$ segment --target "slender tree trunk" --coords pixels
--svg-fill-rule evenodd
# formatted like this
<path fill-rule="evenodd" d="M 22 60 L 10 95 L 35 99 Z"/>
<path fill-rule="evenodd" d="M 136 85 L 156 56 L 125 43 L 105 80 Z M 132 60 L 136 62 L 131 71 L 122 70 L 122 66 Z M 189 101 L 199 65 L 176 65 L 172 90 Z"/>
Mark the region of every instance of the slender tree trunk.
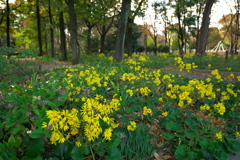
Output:
<path fill-rule="evenodd" d="M 93 23 L 95 24 L 91 24 L 88 20 L 85 21 L 87 28 L 88 26 L 87 37 L 87 54 L 91 54 L 91 49 L 92 51 L 91 46 L 91 39 L 92 35 L 91 37 L 92 33 L 92 28 L 97 24 Z"/>
<path fill-rule="evenodd" d="M 115 53 L 114 57 L 117 62 L 119 62 L 123 59 L 124 53 L 124 43 L 125 35 L 127 24 L 127 20 L 129 12 L 129 9 L 131 4 L 131 0 L 122 0 L 122 5 L 121 10 L 119 23 L 117 36 L 115 49 Z"/>
<path fill-rule="evenodd" d="M 133 19 L 130 17 L 128 17 L 127 33 L 127 40 L 126 47 L 128 56 L 131 57 L 132 55 L 132 49 L 133 41 L 132 43 L 133 31 Z"/>
<path fill-rule="evenodd" d="M 92 27 L 88 27 L 87 38 L 87 54 L 91 54 L 91 37 Z"/>
<path fill-rule="evenodd" d="M 207 34 L 208 36 L 209 23 L 210 19 L 211 9 L 215 0 L 206 0 L 206 3 L 203 14 L 202 22 L 198 39 L 197 52 L 198 53 L 202 56 L 204 56 L 206 48 Z"/>
<path fill-rule="evenodd" d="M 101 53 L 105 53 L 105 44 L 106 32 L 104 31 L 101 35 L 101 44 L 100 51 Z"/>
<path fill-rule="evenodd" d="M 77 24 L 75 11 L 74 4 L 74 0 L 69 0 L 68 3 L 69 11 L 70 23 L 70 27 L 71 41 L 70 39 L 71 43 L 72 59 L 72 64 L 74 65 L 79 63 L 80 59 L 80 53 L 78 51 L 77 33 Z"/>
<path fill-rule="evenodd" d="M 52 15 L 51 8 L 51 4 L 50 0 L 48 0 L 48 11 L 49 15 L 50 27 L 50 35 L 51 39 L 50 37 L 51 41 L 51 56 L 54 57 L 55 56 L 54 45 L 54 35 L 53 24 Z"/>
<path fill-rule="evenodd" d="M 6 20 L 6 26 L 7 40 L 7 47 L 10 47 L 10 11 L 9 0 L 6 0 L 6 10 L 7 12 L 6 17 L 7 15 Z"/>
<path fill-rule="evenodd" d="M 39 56 L 43 56 L 42 44 L 41 29 L 40 13 L 39 1 L 40 0 L 36 0 L 36 9 L 37 23 L 38 38 L 39 52 Z"/>
<path fill-rule="evenodd" d="M 178 14 L 177 13 L 178 23 L 178 45 L 180 57 L 183 58 L 184 54 L 184 49 L 183 51 L 184 43 L 183 28 L 182 29 L 181 22 L 181 16 L 179 12 L 177 12 Z"/>
<path fill-rule="evenodd" d="M 63 11 L 60 11 L 59 16 L 59 23 L 60 33 L 60 37 L 61 41 L 60 48 L 62 55 L 62 60 L 65 61 L 67 60 L 67 56 L 66 43 L 66 38 L 65 31 L 64 22 Z"/>
<path fill-rule="evenodd" d="M 45 31 L 45 35 L 44 33 L 45 38 L 44 43 L 45 41 L 45 53 L 48 54 L 48 35 L 46 34 L 48 34 L 46 30 Z M 45 26 L 46 28 L 46 25 Z"/>
<path fill-rule="evenodd" d="M 200 27 L 200 21 L 199 23 L 200 18 L 201 10 L 202 12 L 202 7 L 201 2 L 199 6 L 196 6 L 200 8 L 197 8 L 197 18 L 196 22 L 197 20 L 196 26 L 197 30 L 196 39 L 195 54 L 197 54 L 198 42 L 198 38 L 199 40 L 198 36 L 199 38 L 200 29 L 199 25 Z"/>

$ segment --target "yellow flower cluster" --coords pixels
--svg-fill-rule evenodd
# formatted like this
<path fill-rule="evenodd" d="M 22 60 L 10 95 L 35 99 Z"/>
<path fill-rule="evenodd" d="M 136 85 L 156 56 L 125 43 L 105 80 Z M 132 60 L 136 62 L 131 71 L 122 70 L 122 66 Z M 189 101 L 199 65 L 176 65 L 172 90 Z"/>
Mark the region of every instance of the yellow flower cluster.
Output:
<path fill-rule="evenodd" d="M 137 125 L 136 124 L 134 121 L 130 121 L 130 123 L 127 127 L 127 128 L 129 131 L 133 131 L 136 130 Z"/>
<path fill-rule="evenodd" d="M 138 60 L 143 62 L 147 61 L 147 57 L 145 56 L 139 55 L 138 58 Z"/>
<path fill-rule="evenodd" d="M 129 89 L 125 91 L 127 92 L 125 93 L 128 93 L 132 98 L 133 94 L 133 90 Z"/>
<path fill-rule="evenodd" d="M 162 116 L 166 117 L 169 113 L 170 112 L 164 112 L 163 111 Z"/>
<path fill-rule="evenodd" d="M 123 81 L 131 81 L 134 85 L 134 80 L 139 80 L 140 78 L 132 73 L 124 73 L 121 78 Z"/>
<path fill-rule="evenodd" d="M 207 104 L 202 105 L 204 106 L 200 106 L 200 110 L 204 110 L 202 111 L 206 110 L 210 110 L 211 109 L 209 105 Z"/>
<path fill-rule="evenodd" d="M 103 53 L 101 53 L 96 56 L 100 57 L 105 57 L 105 54 Z"/>
<path fill-rule="evenodd" d="M 184 68 L 185 69 L 189 72 L 190 72 L 190 70 L 198 67 L 198 66 L 194 64 L 196 63 L 187 63 L 183 62 L 181 57 L 177 57 L 173 59 L 177 62 L 177 64 L 179 69 L 181 72 Z"/>
<path fill-rule="evenodd" d="M 235 134 L 236 137 L 239 137 L 240 135 L 239 131 L 238 133 L 237 131 Z"/>
<path fill-rule="evenodd" d="M 237 80 L 240 81 L 240 76 L 237 76 Z"/>
<path fill-rule="evenodd" d="M 74 136 L 79 133 L 80 124 L 80 120 L 79 120 L 77 115 L 79 110 L 75 109 L 70 110 L 72 111 L 66 110 L 63 111 L 49 110 L 46 112 L 47 116 L 50 120 L 48 124 L 45 122 L 44 122 L 42 127 L 45 128 L 49 126 L 51 127 L 52 132 L 50 140 L 52 144 L 63 143 L 67 140 L 72 136 Z"/>
<path fill-rule="evenodd" d="M 221 131 L 220 131 L 216 133 L 215 136 L 215 137 L 221 141 L 223 140 L 223 136 Z"/>
<path fill-rule="evenodd" d="M 218 102 L 220 103 L 214 104 L 214 109 L 216 109 L 220 115 L 223 115 L 225 113 L 226 109 L 224 105 L 225 104 Z"/>
<path fill-rule="evenodd" d="M 151 109 L 146 107 L 145 105 L 143 108 L 143 115 L 146 115 L 152 113 L 152 110 Z"/>
<path fill-rule="evenodd" d="M 81 108 L 81 114 L 83 118 L 83 123 L 85 124 L 84 129 L 85 136 L 87 137 L 88 141 L 93 141 L 94 139 L 99 137 L 99 136 L 103 131 L 102 126 L 101 128 L 100 121 L 102 120 L 107 123 L 110 127 L 104 131 L 103 136 L 105 140 L 111 140 L 112 133 L 113 129 L 117 127 L 119 123 L 115 123 L 113 118 L 110 118 L 109 115 L 115 111 L 119 110 L 118 105 L 119 107 L 120 103 L 118 99 L 113 99 L 108 103 L 110 104 L 105 103 L 105 104 L 100 103 L 99 99 L 99 96 L 98 96 L 94 98 L 96 99 L 86 99 L 85 102 Z M 105 102 L 108 100 L 104 99 L 102 100 Z"/>
<path fill-rule="evenodd" d="M 211 73 L 214 77 L 215 75 L 215 77 L 218 81 L 219 82 L 223 81 L 222 78 L 217 69 L 213 70 Z"/>
<path fill-rule="evenodd" d="M 148 96 L 150 91 L 152 91 L 147 87 L 143 87 L 139 89 L 140 93 L 145 96 Z"/>

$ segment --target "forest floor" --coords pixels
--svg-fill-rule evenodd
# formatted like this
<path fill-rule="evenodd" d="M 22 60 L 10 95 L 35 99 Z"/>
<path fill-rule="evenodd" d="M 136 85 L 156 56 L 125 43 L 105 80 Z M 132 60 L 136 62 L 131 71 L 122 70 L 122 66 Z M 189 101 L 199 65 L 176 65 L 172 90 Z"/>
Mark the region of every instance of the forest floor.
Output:
<path fill-rule="evenodd" d="M 43 71 L 50 70 L 60 68 L 74 67 L 73 66 L 71 63 L 72 62 L 54 61 L 53 62 L 45 61 L 33 58 L 22 58 L 20 59 L 19 59 L 22 64 L 30 62 L 33 64 L 30 67 L 33 69 L 40 69 Z M 168 73 L 176 75 L 180 75 L 187 78 L 192 79 L 205 79 L 208 77 L 214 77 L 211 75 L 211 71 L 213 70 L 199 69 L 193 69 L 189 72 L 185 71 L 187 70 L 181 71 L 180 71 L 176 68 L 171 67 L 167 67 L 165 68 L 161 68 L 161 71 L 164 73 L 168 74 Z M 231 82 L 232 81 L 236 81 L 236 78 L 235 80 L 229 79 L 229 76 L 232 72 L 235 76 L 240 76 L 240 72 L 223 71 L 219 71 L 224 80 Z M 235 154 L 237 155 L 229 154 L 227 160 L 239 160 L 240 158 L 240 151 Z M 76 66 L 80 66 L 82 65 L 78 65 Z M 239 139 L 237 140 L 240 140 L 240 136 Z"/>

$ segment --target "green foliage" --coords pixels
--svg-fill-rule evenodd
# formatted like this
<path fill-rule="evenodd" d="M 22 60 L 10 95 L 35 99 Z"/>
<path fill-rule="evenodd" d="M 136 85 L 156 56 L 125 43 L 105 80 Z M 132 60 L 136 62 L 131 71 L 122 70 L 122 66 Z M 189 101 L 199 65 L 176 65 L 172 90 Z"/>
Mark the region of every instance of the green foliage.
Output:
<path fill-rule="evenodd" d="M 162 53 L 155 55 L 135 55 L 131 58 L 126 58 L 122 63 L 114 63 L 113 57 L 102 54 L 97 54 L 92 56 L 84 55 L 84 60 L 81 65 L 68 68 L 62 68 L 45 72 L 20 72 L 13 82 L 9 82 L 9 78 L 13 78 L 11 73 L 19 67 L 16 59 L 1 57 L 1 66 L 11 65 L 0 72 L 4 74 L 0 92 L 0 140 L 0 159 L 44 159 L 84 159 L 88 158 L 95 159 L 155 159 L 157 154 L 182 160 L 207 159 L 227 159 L 228 153 L 234 153 L 240 150 L 240 144 L 235 138 L 240 132 L 239 119 L 239 97 L 240 87 L 237 82 L 219 81 L 212 77 L 210 82 L 205 79 L 201 80 L 190 79 L 165 73 L 158 69 L 165 67 L 174 67 L 174 55 Z M 102 134 L 111 125 L 102 120 L 92 119 L 100 124 L 102 131 L 99 136 L 90 141 L 86 138 L 84 116 L 84 105 L 92 99 L 96 100 L 90 102 L 96 106 L 103 106 L 115 100 L 119 101 L 118 109 L 107 116 L 107 118 L 112 118 L 117 125 L 112 131 L 111 139 L 106 140 Z M 49 117 L 46 113 L 51 110 L 62 112 L 76 108 L 78 112 L 77 117 L 82 120 L 77 134 L 62 143 L 52 144 L 51 136 L 53 132 Z M 89 112 L 93 115 L 99 115 L 100 110 L 95 109 Z M 186 57 L 186 61 L 197 61 L 195 57 Z M 208 62 L 212 64 L 215 59 L 211 58 Z M 42 128 L 43 122 L 47 123 L 46 128 Z M 205 104 L 209 105 L 209 109 L 204 108 Z M 230 96 L 224 100 L 223 95 Z M 81 146 L 75 143 L 81 141 Z M 22 78 L 28 74 L 29 78 Z M 61 132 L 67 134 L 66 130 Z M 221 106 L 225 110 L 220 110 Z"/>
<path fill-rule="evenodd" d="M 139 124 L 134 132 L 131 132 L 121 133 L 122 137 L 121 147 L 121 152 L 124 158 L 127 159 L 131 159 L 135 158 L 140 160 L 144 159 L 148 159 L 151 155 L 153 150 L 151 142 L 149 132 L 148 134 L 147 128 L 145 124 Z"/>
<path fill-rule="evenodd" d="M 10 47 L 0 47 L 0 56 L 7 56 L 13 54 L 17 54 L 16 56 L 19 58 L 32 58 L 36 57 L 38 51 L 35 49 L 17 49 Z"/>

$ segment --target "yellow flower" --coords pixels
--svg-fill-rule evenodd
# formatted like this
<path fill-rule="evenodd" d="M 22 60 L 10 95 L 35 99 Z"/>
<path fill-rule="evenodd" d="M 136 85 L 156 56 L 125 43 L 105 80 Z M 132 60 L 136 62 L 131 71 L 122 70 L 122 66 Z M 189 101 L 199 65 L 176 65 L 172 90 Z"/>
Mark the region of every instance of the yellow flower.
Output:
<path fill-rule="evenodd" d="M 105 140 L 111 140 L 113 128 L 109 128 L 105 130 L 103 134 Z"/>
<path fill-rule="evenodd" d="M 47 128 L 47 126 L 48 126 L 46 122 L 43 122 L 42 127 L 43 128 Z"/>
<path fill-rule="evenodd" d="M 215 137 L 221 141 L 223 140 L 223 136 L 220 130 L 219 133 L 218 131 L 215 135 Z"/>
<path fill-rule="evenodd" d="M 144 88 L 140 88 L 140 93 L 143 95 L 148 96 L 148 95 L 151 90 L 147 87 L 142 87 Z"/>
<path fill-rule="evenodd" d="M 211 80 L 211 78 L 206 78 L 207 79 L 205 79 L 207 83 L 208 81 L 208 84 Z"/>
<path fill-rule="evenodd" d="M 152 113 L 152 110 L 148 108 L 145 106 L 143 108 L 143 115 L 148 115 L 146 114 Z"/>
<path fill-rule="evenodd" d="M 163 111 L 162 116 L 166 117 L 169 113 L 170 112 L 164 112 Z"/>
<path fill-rule="evenodd" d="M 163 97 L 160 97 L 158 100 L 158 101 L 163 102 Z"/>
<path fill-rule="evenodd" d="M 79 147 L 82 145 L 80 141 L 76 141 L 75 144 L 78 148 Z"/>
<path fill-rule="evenodd" d="M 239 137 L 240 135 L 239 131 L 238 133 L 237 131 L 235 134 L 236 137 Z"/>
<path fill-rule="evenodd" d="M 136 128 L 136 123 L 134 121 L 130 121 L 130 125 L 127 126 L 127 129 L 130 131 L 134 131 Z"/>
<path fill-rule="evenodd" d="M 127 92 L 125 93 L 127 93 L 131 96 L 133 96 L 133 90 L 129 89 L 125 91 Z"/>
<path fill-rule="evenodd" d="M 184 104 L 184 102 L 180 100 L 178 103 L 178 104 L 181 108 Z"/>
<path fill-rule="evenodd" d="M 225 104 L 218 102 L 220 103 L 214 104 L 214 109 L 216 109 L 220 115 L 223 115 L 224 114 L 226 109 L 224 105 Z"/>
<path fill-rule="evenodd" d="M 237 76 L 237 80 L 240 81 L 240 76 Z"/>

